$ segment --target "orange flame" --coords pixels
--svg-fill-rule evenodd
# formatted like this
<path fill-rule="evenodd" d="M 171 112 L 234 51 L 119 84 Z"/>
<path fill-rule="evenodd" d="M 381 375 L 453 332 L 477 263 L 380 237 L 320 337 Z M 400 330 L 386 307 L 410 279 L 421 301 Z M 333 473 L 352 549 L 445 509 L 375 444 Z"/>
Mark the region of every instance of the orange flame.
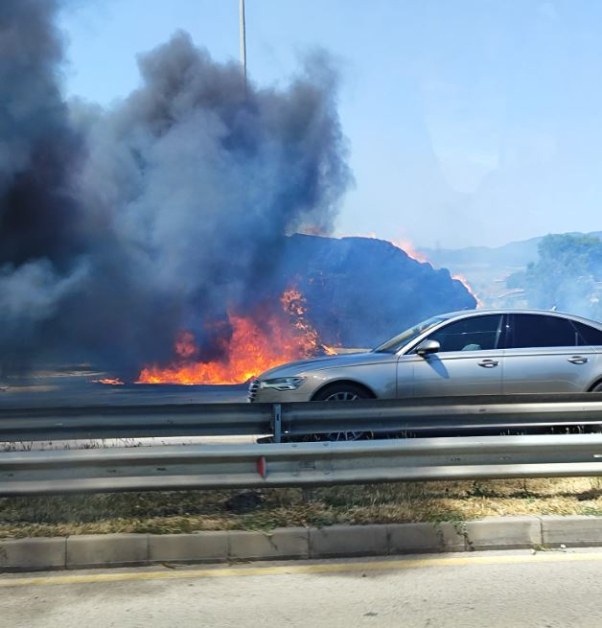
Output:
<path fill-rule="evenodd" d="M 416 261 L 423 263 L 428 263 L 428 260 L 424 254 L 416 250 L 413 244 L 409 240 L 405 239 L 387 240 L 384 238 L 380 238 L 373 232 L 372 232 L 365 236 L 357 236 L 360 237 L 364 237 L 372 239 L 380 239 L 389 242 L 399 249 L 406 253 L 408 256 Z"/>
<path fill-rule="evenodd" d="M 479 308 L 483 307 L 483 301 L 479 298 L 470 285 L 468 281 L 463 275 L 459 274 L 452 274 L 451 276 L 453 280 L 456 280 L 463 284 L 463 285 L 469 293 L 476 301 L 476 307 Z"/>
<path fill-rule="evenodd" d="M 169 383 L 190 385 L 199 384 L 235 384 L 244 382 L 270 368 L 286 362 L 309 357 L 318 353 L 322 347 L 317 333 L 305 319 L 305 299 L 297 289 L 291 288 L 283 293 L 280 300 L 281 310 L 263 317 L 261 322 L 231 312 L 228 316 L 232 332 L 230 336 L 222 339 L 220 345 L 224 358 L 204 363 L 198 360 L 199 350 L 193 332 L 181 331 L 176 340 L 174 349 L 176 356 L 172 363 L 166 367 L 152 365 L 143 369 L 136 383 L 164 384 Z"/>
<path fill-rule="evenodd" d="M 99 383 L 105 385 L 114 385 L 112 386 L 124 385 L 124 382 L 117 378 L 101 378 L 103 379 L 93 380 L 93 383 Z"/>
<path fill-rule="evenodd" d="M 425 255 L 421 253 L 416 250 L 411 242 L 407 240 L 396 240 L 391 242 L 393 245 L 402 250 L 411 258 L 419 262 L 424 263 L 429 262 Z"/>
<path fill-rule="evenodd" d="M 325 354 L 328 355 L 337 355 L 337 348 L 339 347 L 334 347 L 323 345 L 322 344 Z"/>

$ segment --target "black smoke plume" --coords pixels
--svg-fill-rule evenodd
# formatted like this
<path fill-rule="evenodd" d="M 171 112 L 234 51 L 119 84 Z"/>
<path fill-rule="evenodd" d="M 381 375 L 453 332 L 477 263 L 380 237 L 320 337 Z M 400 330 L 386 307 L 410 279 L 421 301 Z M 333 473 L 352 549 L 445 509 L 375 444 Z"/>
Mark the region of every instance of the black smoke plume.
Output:
<path fill-rule="evenodd" d="M 69 122 L 69 113 L 59 91 L 57 74 L 62 55 L 61 41 L 52 23 L 58 4 L 50 0 L 4 0 L 0 5 L 0 354 L 4 371 L 25 364 L 44 342 L 42 327 L 59 313 L 62 301 L 82 279 L 82 268 L 76 258 L 85 251 L 89 243 L 85 219 L 71 185 L 71 177 L 83 155 L 82 139 Z"/>
<path fill-rule="evenodd" d="M 229 307 L 243 313 L 267 294 L 289 234 L 297 231 L 330 232 L 339 200 L 351 178 L 336 108 L 337 78 L 325 55 L 315 54 L 286 89 L 263 89 L 244 83 L 237 63 L 217 64 L 183 32 L 139 59 L 142 86 L 110 111 L 80 103 L 67 105 L 61 94 L 59 76 L 64 50 L 55 23 L 59 0 L 1 0 L 0 9 L 0 357 L 3 373 L 46 361 L 86 360 L 131 376 L 144 363 L 168 358 L 177 332 L 183 328 L 194 330 L 206 347 L 214 346 L 201 322 L 224 319 Z"/>

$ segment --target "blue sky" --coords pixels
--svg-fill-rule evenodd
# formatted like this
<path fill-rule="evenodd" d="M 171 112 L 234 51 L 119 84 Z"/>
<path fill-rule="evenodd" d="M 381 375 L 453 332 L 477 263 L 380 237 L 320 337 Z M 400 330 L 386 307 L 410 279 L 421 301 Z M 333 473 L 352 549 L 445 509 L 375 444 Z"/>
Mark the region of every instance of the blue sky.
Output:
<path fill-rule="evenodd" d="M 340 117 L 349 146 L 355 185 L 344 197 L 336 231 L 338 235 L 374 235 L 391 240 L 410 239 L 417 245 L 449 247 L 495 245 L 554 232 L 602 230 L 602 9 L 602 1 L 590 0 L 246 0 L 249 78 L 260 85 L 285 84 L 299 66 L 299 56 L 319 45 L 335 56 L 341 74 Z M 138 83 L 136 55 L 166 41 L 178 28 L 188 31 L 197 45 L 207 48 L 216 61 L 239 59 L 238 0 L 72 0 L 61 15 L 61 26 L 68 39 L 65 93 L 106 105 L 126 96 Z"/>

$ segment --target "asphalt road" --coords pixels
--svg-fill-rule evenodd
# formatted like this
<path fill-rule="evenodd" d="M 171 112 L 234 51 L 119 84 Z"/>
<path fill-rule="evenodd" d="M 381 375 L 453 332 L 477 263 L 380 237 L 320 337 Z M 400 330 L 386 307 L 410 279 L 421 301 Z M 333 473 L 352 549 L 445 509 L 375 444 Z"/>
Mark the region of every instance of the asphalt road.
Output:
<path fill-rule="evenodd" d="M 246 565 L 234 567 L 183 567 L 165 566 L 149 569 L 0 575 L 0 624 L 6 628 L 69 628 L 117 626 L 142 628 L 190 626 L 274 628 L 287 626 L 330 627 L 505 627 L 597 627 L 602 625 L 601 584 L 602 553 L 598 550 L 568 550 L 564 552 L 502 552 L 353 561 L 333 561 Z"/>
<path fill-rule="evenodd" d="M 47 407 L 126 406 L 130 405 L 242 403 L 246 402 L 248 386 L 244 384 L 236 385 L 200 385 L 196 386 L 174 385 L 141 385 L 113 386 L 94 383 L 102 374 L 90 372 L 70 373 L 53 372 L 44 374 L 33 375 L 27 380 L 14 385 L 0 385 L 0 411 L 9 409 Z M 255 442 L 258 436 L 219 437 L 176 437 L 112 439 L 74 441 L 70 440 L 37 441 L 27 444 L 27 449 L 73 449 L 82 447 L 105 448 L 109 447 L 175 445 L 184 444 L 242 444 Z M 18 443 L 0 443 L 0 451 L 20 449 Z"/>
<path fill-rule="evenodd" d="M 104 385 L 95 382 L 96 374 L 79 374 L 77 375 L 53 375 L 41 376 L 10 385 L 0 385 L 0 409 L 62 406 L 125 405 L 209 403 L 241 403 L 247 400 L 248 385 L 159 385 L 133 384 L 121 386 Z"/>

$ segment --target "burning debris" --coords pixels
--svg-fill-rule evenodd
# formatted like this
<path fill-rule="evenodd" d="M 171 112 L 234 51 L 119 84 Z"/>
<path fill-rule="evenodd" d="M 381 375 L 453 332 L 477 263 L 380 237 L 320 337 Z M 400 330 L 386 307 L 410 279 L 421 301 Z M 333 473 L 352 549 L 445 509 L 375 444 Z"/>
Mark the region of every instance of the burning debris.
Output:
<path fill-rule="evenodd" d="M 461 282 L 452 278 L 446 269 L 435 270 L 429 263 L 417 261 L 393 243 L 373 238 L 351 237 L 336 239 L 296 234 L 288 239 L 285 260 L 281 263 L 284 276 L 297 277 L 297 288 L 303 293 L 307 304 L 307 320 L 318 333 L 322 343 L 327 346 L 360 347 L 373 347 L 419 321 L 440 312 L 475 308 L 476 300 Z"/>
<path fill-rule="evenodd" d="M 332 353 L 339 347 L 372 347 L 422 319 L 441 312 L 476 307 L 476 299 L 461 281 L 451 277 L 447 270 L 434 270 L 430 264 L 418 261 L 392 243 L 378 239 L 353 237 L 338 239 L 297 234 L 288 238 L 280 266 L 281 281 L 295 286 L 284 291 L 280 298 L 274 293 L 249 317 L 230 314 L 217 337 L 222 344 L 218 359 L 203 357 L 192 333 L 183 332 L 175 348 L 176 359 L 166 366 L 145 367 L 138 379 L 138 383 L 240 383 L 272 367 L 288 361 Z"/>

